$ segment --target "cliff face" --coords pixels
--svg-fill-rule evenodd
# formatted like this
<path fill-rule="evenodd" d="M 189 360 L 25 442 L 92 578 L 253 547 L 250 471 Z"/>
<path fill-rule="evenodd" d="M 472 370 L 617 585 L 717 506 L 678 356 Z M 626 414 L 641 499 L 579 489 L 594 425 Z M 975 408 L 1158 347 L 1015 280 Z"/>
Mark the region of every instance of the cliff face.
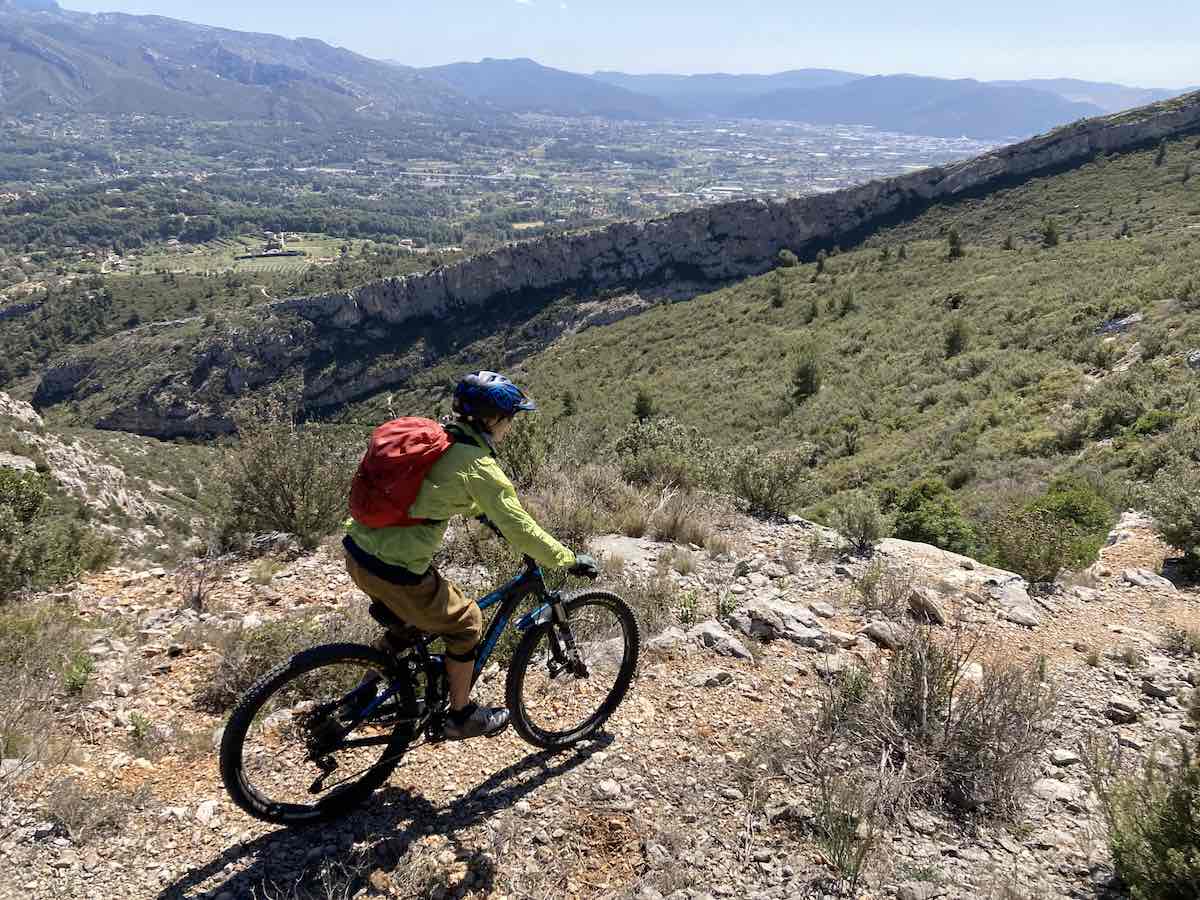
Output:
<path fill-rule="evenodd" d="M 622 223 L 585 233 L 509 245 L 433 272 L 378 281 L 347 291 L 275 301 L 256 309 L 253 319 L 219 336 L 183 337 L 166 330 L 119 336 L 45 373 L 34 399 L 41 407 L 75 399 L 99 425 L 165 436 L 231 430 L 228 406 L 239 394 L 286 378 L 298 378 L 302 406 L 329 408 L 405 381 L 434 357 L 439 335 L 473 321 L 509 322 L 569 296 L 586 298 L 559 316 L 557 331 L 640 311 L 653 301 L 620 302 L 611 310 L 587 309 L 587 298 L 610 292 L 668 290 L 675 285 L 710 285 L 763 273 L 772 267 L 781 248 L 809 258 L 821 246 L 852 243 L 881 225 L 913 214 L 931 204 L 986 192 L 1026 178 L 1079 165 L 1098 154 L 1126 151 L 1200 128 L 1200 92 L 1123 114 L 1084 121 L 962 163 L 925 170 L 832 193 L 780 202 L 747 201 L 702 208 L 651 221 Z M 153 359 L 130 380 L 128 359 Z"/>
<path fill-rule="evenodd" d="M 1118 152 L 1200 127 L 1199 93 L 1138 111 L 1084 121 L 965 162 L 925 170 L 832 193 L 779 202 L 745 201 L 692 210 L 654 221 L 621 223 L 583 234 L 548 238 L 510 245 L 430 273 L 383 280 L 348 291 L 282 301 L 276 307 L 329 327 L 348 328 L 374 318 L 397 324 L 417 316 L 442 316 L 462 307 L 501 302 L 505 296 L 528 291 L 553 293 L 571 290 L 603 290 L 684 276 L 719 282 L 769 271 L 779 250 L 788 247 L 803 257 L 813 244 L 836 243 L 908 209 L 998 187 L 1005 182 L 1081 163 L 1100 153 Z"/>

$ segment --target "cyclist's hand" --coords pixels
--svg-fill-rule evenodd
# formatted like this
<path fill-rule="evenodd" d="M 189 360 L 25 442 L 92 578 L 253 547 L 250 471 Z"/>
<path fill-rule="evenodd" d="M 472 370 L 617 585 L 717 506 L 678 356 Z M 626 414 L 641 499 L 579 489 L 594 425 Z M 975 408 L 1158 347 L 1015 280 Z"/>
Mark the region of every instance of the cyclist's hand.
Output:
<path fill-rule="evenodd" d="M 598 578 L 600 573 L 598 564 L 592 557 L 586 554 L 577 554 L 574 564 L 568 569 L 568 573 L 574 576 L 587 578 L 591 580 Z"/>

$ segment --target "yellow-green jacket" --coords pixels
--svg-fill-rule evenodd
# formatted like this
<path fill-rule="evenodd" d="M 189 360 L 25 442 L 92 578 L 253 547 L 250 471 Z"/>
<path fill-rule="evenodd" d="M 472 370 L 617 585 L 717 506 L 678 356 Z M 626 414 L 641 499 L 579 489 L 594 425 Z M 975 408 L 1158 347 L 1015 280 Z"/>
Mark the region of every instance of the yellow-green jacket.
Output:
<path fill-rule="evenodd" d="M 545 567 L 566 567 L 575 563 L 575 554 L 544 531 L 521 505 L 511 482 L 497 463 L 487 442 L 478 431 L 462 423 L 449 426 L 457 440 L 433 466 L 425 478 L 408 514 L 411 518 L 428 519 L 432 524 L 378 528 L 370 528 L 352 520 L 347 533 L 359 548 L 387 564 L 398 566 L 418 575 L 425 574 L 442 543 L 448 520 L 457 515 L 472 517 L 484 515 L 499 529 L 508 543 L 518 552 L 532 557 Z"/>

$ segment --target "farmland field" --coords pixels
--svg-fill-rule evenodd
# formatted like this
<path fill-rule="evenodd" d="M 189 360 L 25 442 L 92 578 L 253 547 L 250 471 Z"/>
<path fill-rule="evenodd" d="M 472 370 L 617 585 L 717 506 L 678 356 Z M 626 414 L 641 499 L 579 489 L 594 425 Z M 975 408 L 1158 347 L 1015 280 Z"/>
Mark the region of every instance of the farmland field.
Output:
<path fill-rule="evenodd" d="M 239 260 L 236 257 L 265 250 L 263 239 L 257 236 L 243 236 L 236 238 L 224 238 L 198 245 L 156 246 L 149 252 L 135 258 L 143 270 L 198 274 L 233 271 L 240 272 L 279 274 L 298 273 L 312 266 L 334 262 L 339 257 L 342 247 L 349 246 L 351 255 L 357 253 L 362 245 L 370 241 L 342 239 L 321 234 L 290 234 L 285 249 L 304 251 L 304 256 Z"/>

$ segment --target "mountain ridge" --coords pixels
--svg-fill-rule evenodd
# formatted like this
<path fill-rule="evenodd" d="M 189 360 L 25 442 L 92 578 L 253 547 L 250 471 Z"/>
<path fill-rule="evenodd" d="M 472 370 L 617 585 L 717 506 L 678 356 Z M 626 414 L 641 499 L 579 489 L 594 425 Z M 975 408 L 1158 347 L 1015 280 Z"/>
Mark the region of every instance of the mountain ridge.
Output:
<path fill-rule="evenodd" d="M 349 119 L 383 119 L 402 114 L 479 117 L 494 114 L 415 70 L 382 63 L 311 38 L 294 39 L 206 26 L 158 16 L 30 11 L 11 5 L 0 10 L 0 111 L 19 114 L 59 110 L 111 114 L 130 113 L 319 122 Z"/>
<path fill-rule="evenodd" d="M 950 81 L 909 75 L 892 75 L 858 79 L 832 87 L 813 89 L 787 89 L 763 95 L 739 106 L 740 114 L 755 118 L 807 121 L 820 124 L 863 124 L 884 130 L 952 137 L 963 135 L 984 138 L 1004 138 L 1041 132 L 1066 122 L 1102 114 L 1106 111 L 1097 105 L 1069 102 L 1049 92 L 1020 87 L 998 87 L 970 79 Z"/>
<path fill-rule="evenodd" d="M 660 119 L 669 117 L 670 109 L 658 99 L 580 75 L 544 66 L 529 58 L 497 59 L 488 57 L 477 63 L 462 62 L 419 70 L 429 77 L 447 84 L 471 100 L 485 102 L 507 112 L 532 112 L 563 116 L 601 116 L 609 118 Z"/>
<path fill-rule="evenodd" d="M 117 336 L 70 357 L 44 372 L 33 395 L 39 408 L 78 400 L 87 418 L 105 427 L 165 437 L 219 433 L 234 428 L 229 409 L 240 393 L 274 383 L 286 374 L 299 380 L 298 403 L 306 411 L 337 406 L 405 382 L 449 340 L 441 323 L 449 313 L 465 328 L 469 320 L 511 324 L 563 300 L 562 328 L 587 317 L 587 298 L 640 290 L 676 299 L 772 269 L 782 248 L 807 258 L 821 248 L 854 243 L 875 228 L 944 201 L 971 196 L 1038 175 L 1070 168 L 1096 156 L 1156 143 L 1166 137 L 1200 130 L 1200 93 L 1124 114 L 1085 121 L 969 160 L 835 192 L 778 202 L 744 201 L 697 209 L 646 222 L 625 222 L 592 231 L 508 245 L 432 272 L 371 282 L 349 290 L 276 301 L 251 309 L 222 335 L 180 338 L 174 325 L 147 327 Z M 132 357 L 153 360 L 130 382 L 124 361 Z M 123 391 L 111 396 L 107 387 L 120 377 Z"/>

